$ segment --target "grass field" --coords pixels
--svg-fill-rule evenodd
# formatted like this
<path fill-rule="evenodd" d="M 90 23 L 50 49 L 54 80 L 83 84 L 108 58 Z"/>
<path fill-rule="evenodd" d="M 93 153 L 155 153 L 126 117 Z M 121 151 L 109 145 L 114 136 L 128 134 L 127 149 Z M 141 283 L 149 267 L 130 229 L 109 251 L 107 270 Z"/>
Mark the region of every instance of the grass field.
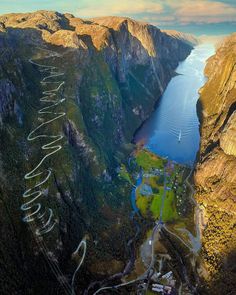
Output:
<path fill-rule="evenodd" d="M 119 176 L 123 179 L 127 181 L 132 184 L 132 182 L 130 178 L 130 176 L 124 164 L 122 164 L 120 168 Z"/>
<path fill-rule="evenodd" d="M 148 209 L 150 205 L 149 204 L 151 199 L 148 197 L 144 197 L 146 196 L 142 197 L 140 195 L 137 199 L 136 204 L 140 211 L 143 216 L 144 216 L 148 213 Z"/>
<path fill-rule="evenodd" d="M 153 168 L 163 169 L 164 167 L 164 161 L 162 158 L 158 157 L 154 154 L 144 149 L 140 151 L 139 151 L 136 156 L 136 161 L 139 166 L 143 168 L 144 171 L 148 171 L 152 169 Z"/>
<path fill-rule="evenodd" d="M 178 218 L 178 216 L 175 203 L 175 196 L 173 191 L 168 191 L 167 190 L 166 195 L 164 202 L 162 219 L 164 222 L 171 221 L 172 221 Z M 160 217 L 160 213 L 162 200 L 162 196 L 158 195 L 155 195 L 153 199 L 151 204 L 150 209 L 154 218 L 156 219 Z"/>
<path fill-rule="evenodd" d="M 150 177 L 144 177 L 142 183 L 145 183 L 151 186 L 153 193 L 152 195 L 146 196 L 141 195 L 138 188 L 136 192 L 137 206 L 143 216 L 151 216 L 155 220 L 160 218 L 160 213 L 162 201 L 162 197 L 164 192 L 164 178 L 163 174 L 159 175 L 152 175 L 153 169 L 160 169 L 160 171 L 163 171 L 167 161 L 144 149 L 138 151 L 136 155 L 136 160 L 137 164 L 141 167 L 145 173 L 150 174 Z M 165 222 L 170 222 L 179 218 L 176 207 L 176 197 L 172 188 L 171 190 L 167 191 L 165 196 L 163 209 L 162 216 L 162 220 Z M 179 167 L 174 167 L 173 171 L 168 171 L 169 176 L 169 180 L 173 180 L 175 177 Z M 171 183 L 168 183 L 168 186 L 171 187 Z"/>

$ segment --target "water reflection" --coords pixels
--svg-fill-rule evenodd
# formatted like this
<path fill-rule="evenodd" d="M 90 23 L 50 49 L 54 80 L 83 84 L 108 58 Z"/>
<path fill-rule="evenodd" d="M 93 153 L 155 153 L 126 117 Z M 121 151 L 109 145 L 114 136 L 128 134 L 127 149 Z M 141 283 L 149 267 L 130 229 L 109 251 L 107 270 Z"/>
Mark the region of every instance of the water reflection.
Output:
<path fill-rule="evenodd" d="M 180 163 L 192 165 L 194 162 L 199 146 L 199 142 L 200 138 L 199 133 L 199 123 L 196 110 L 196 104 L 199 96 L 198 91 L 205 83 L 204 69 L 206 60 L 212 55 L 214 54 L 214 46 L 211 44 L 201 44 L 194 49 L 186 60 L 180 63 L 176 71 L 179 75 L 172 78 L 161 99 L 159 105 L 155 111 L 143 126 L 137 133 L 135 137 L 135 143 L 143 142 L 147 148 L 161 156 L 167 156 L 171 159 Z"/>

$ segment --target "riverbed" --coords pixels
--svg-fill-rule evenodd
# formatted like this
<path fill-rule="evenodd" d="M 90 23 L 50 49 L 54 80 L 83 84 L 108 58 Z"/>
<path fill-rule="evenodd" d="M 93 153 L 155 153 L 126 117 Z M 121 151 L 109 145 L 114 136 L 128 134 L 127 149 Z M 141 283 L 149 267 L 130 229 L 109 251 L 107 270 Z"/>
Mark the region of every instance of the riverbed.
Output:
<path fill-rule="evenodd" d="M 194 48 L 188 58 L 181 62 L 176 70 L 177 75 L 172 78 L 160 100 L 156 109 L 153 113 L 136 134 L 134 139 L 135 143 L 142 143 L 148 149 L 158 155 L 163 157 L 167 157 L 171 160 L 190 166 L 194 164 L 196 155 L 199 148 L 200 137 L 199 132 L 199 123 L 196 106 L 199 96 L 198 90 L 206 83 L 206 78 L 204 74 L 204 70 L 207 59 L 214 54 L 215 49 L 213 44 L 200 44 Z"/>

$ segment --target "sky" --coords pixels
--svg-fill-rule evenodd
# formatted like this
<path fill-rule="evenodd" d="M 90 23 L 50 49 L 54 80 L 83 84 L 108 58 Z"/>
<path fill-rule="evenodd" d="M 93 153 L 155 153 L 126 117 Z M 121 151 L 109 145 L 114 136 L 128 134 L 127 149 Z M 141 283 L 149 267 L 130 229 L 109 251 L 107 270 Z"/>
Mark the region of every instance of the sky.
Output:
<path fill-rule="evenodd" d="M 87 18 L 99 16 L 126 16 L 153 24 L 162 29 L 173 29 L 198 35 L 221 35 L 230 33 L 236 31 L 236 0 L 150 0 L 0 0 L 0 14 L 15 12 L 27 12 L 44 9 L 71 13 L 78 17 Z"/>

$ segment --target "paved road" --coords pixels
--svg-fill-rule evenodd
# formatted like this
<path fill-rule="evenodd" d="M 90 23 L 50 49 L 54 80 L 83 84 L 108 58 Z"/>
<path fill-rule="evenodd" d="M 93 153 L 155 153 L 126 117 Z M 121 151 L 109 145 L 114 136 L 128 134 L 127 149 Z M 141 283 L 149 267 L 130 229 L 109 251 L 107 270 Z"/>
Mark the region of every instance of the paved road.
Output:
<path fill-rule="evenodd" d="M 82 258 L 81 258 L 79 263 L 72 277 L 72 281 L 71 285 L 72 291 L 72 295 L 75 295 L 75 289 L 74 287 L 76 276 L 84 261 L 86 253 L 87 247 L 86 239 L 84 238 L 79 244 L 77 248 L 72 254 L 72 256 L 74 256 L 78 255 L 79 252 L 81 248 L 83 249 L 83 253 Z"/>
<path fill-rule="evenodd" d="M 71 284 L 68 283 L 59 267 L 48 254 L 49 250 L 43 239 L 38 239 L 37 237 L 50 232 L 54 227 L 56 223 L 53 217 L 53 212 L 51 208 L 43 208 L 39 198 L 43 196 L 45 188 L 42 191 L 41 186 L 47 182 L 52 174 L 52 166 L 45 170 L 42 166 L 45 160 L 61 150 L 62 146 L 60 143 L 64 136 L 62 134 L 50 135 L 44 133 L 40 133 L 41 129 L 51 123 L 65 116 L 66 112 L 55 112 L 54 107 L 59 105 L 64 102 L 65 99 L 58 99 L 57 96 L 61 88 L 65 84 L 64 80 L 60 81 L 50 81 L 51 78 L 63 77 L 64 73 L 60 72 L 57 67 L 37 63 L 30 58 L 29 62 L 38 67 L 39 71 L 45 76 L 41 81 L 42 86 L 48 86 L 53 85 L 52 89 L 43 91 L 43 95 L 40 99 L 40 103 L 47 103 L 47 105 L 38 111 L 38 118 L 40 123 L 41 116 L 43 115 L 43 123 L 40 124 L 29 133 L 27 140 L 31 142 L 37 139 L 49 139 L 48 143 L 41 146 L 41 149 L 50 152 L 38 161 L 32 170 L 25 174 L 24 179 L 31 184 L 33 179 L 38 179 L 41 175 L 42 179 L 32 187 L 26 190 L 23 195 L 24 202 L 21 207 L 21 210 L 25 212 L 25 216 L 23 217 L 23 221 L 28 223 L 32 232 L 36 234 L 36 240 L 39 246 L 39 248 L 44 254 L 48 262 L 52 272 L 53 272 L 63 288 L 66 294 L 71 295 L 75 295 L 74 286 L 75 278 L 85 258 L 87 245 L 84 238 L 79 244 L 73 255 L 77 255 L 81 248 L 83 250 L 83 254 L 73 275 Z M 60 57 L 60 54 L 43 48 L 38 48 L 47 52 L 47 56 L 44 58 Z M 54 117 L 45 121 L 46 115 L 54 115 Z M 41 226 L 39 229 L 37 220 L 41 222 Z"/>
<path fill-rule="evenodd" d="M 121 287 L 127 286 L 132 284 L 139 283 L 143 281 L 149 277 L 154 265 L 155 261 L 155 235 L 159 229 L 163 226 L 162 218 L 164 202 L 166 195 L 166 170 L 164 166 L 164 191 L 162 197 L 162 205 L 160 211 L 160 216 L 159 220 L 156 220 L 155 225 L 153 229 L 150 241 L 151 241 L 151 261 L 148 267 L 145 272 L 136 279 L 133 280 L 128 282 L 116 285 L 109 286 L 98 289 L 93 295 L 96 295 L 101 292 L 107 290 L 115 289 L 119 289 Z"/>
<path fill-rule="evenodd" d="M 57 67 L 37 63 L 30 59 L 29 62 L 39 68 L 42 73 L 46 75 L 41 81 L 41 85 L 49 84 L 56 85 L 52 89 L 43 91 L 43 95 L 40 99 L 40 102 L 50 104 L 42 108 L 38 112 L 40 122 L 40 120 L 42 115 L 44 115 L 43 120 L 45 120 L 45 115 L 55 115 L 52 119 L 47 120 L 40 124 L 30 132 L 27 138 L 28 142 L 43 138 L 49 139 L 48 143 L 41 146 L 41 150 L 47 150 L 50 152 L 38 161 L 32 170 L 25 174 L 24 179 L 32 186 L 32 180 L 37 180 L 41 176 L 43 180 L 37 181 L 35 185 L 27 189 L 23 194 L 23 199 L 24 203 L 22 204 L 21 209 L 25 214 L 23 218 L 23 222 L 29 223 L 37 220 L 37 221 L 41 223 L 41 227 L 35 230 L 35 235 L 42 235 L 51 231 L 56 224 L 53 218 L 53 213 L 52 209 L 43 207 L 40 201 L 41 196 L 43 196 L 45 188 L 42 190 L 42 186 L 48 181 L 52 173 L 52 168 L 50 167 L 45 170 L 42 166 L 46 159 L 59 151 L 62 147 L 59 143 L 63 138 L 62 134 L 55 135 L 51 135 L 40 133 L 41 129 L 51 123 L 66 115 L 64 112 L 57 112 L 53 111 L 54 107 L 62 103 L 65 99 L 56 99 L 58 93 L 65 81 L 50 81 L 51 78 L 60 77 L 65 74 L 58 71 Z M 49 51 L 47 58 L 49 58 L 55 55 L 53 51 Z"/>
<path fill-rule="evenodd" d="M 189 250 L 193 250 L 192 249 L 184 240 L 174 233 L 168 230 L 162 220 L 163 216 L 164 203 L 166 196 L 167 186 L 166 188 L 167 181 L 167 177 L 166 168 L 169 163 L 169 159 L 164 169 L 164 191 L 162 196 L 162 200 L 160 212 L 159 220 L 156 220 L 152 233 L 150 240 L 151 246 L 151 261 L 148 267 L 145 272 L 136 279 L 133 280 L 128 282 L 116 285 L 109 286 L 98 289 L 93 295 L 95 295 L 105 290 L 118 289 L 122 287 L 137 283 L 140 283 L 145 280 L 150 278 L 150 276 L 152 273 L 154 267 L 155 261 L 155 236 L 158 230 L 159 230 L 163 227 L 168 233 L 174 236 L 180 240 Z M 188 181 L 189 178 L 191 174 L 191 171 L 189 175 L 186 179 L 186 183 L 190 186 L 192 193 L 191 198 L 193 195 L 194 191 L 191 185 Z M 184 274 L 185 278 L 189 285 L 191 285 L 188 279 L 186 271 L 184 269 Z"/>
<path fill-rule="evenodd" d="M 46 159 L 56 153 L 61 149 L 61 145 L 58 142 L 64 137 L 61 135 L 52 135 L 42 134 L 35 135 L 41 128 L 65 115 L 65 113 L 55 113 L 49 110 L 64 101 L 62 100 L 56 100 L 55 97 L 65 81 L 50 82 L 49 80 L 53 74 L 53 78 L 64 75 L 64 73 L 60 73 L 56 67 L 37 63 L 30 59 L 29 62 L 38 68 L 41 73 L 45 76 L 41 81 L 42 86 L 48 84 L 53 86 L 53 89 L 49 90 L 43 92 L 43 96 L 40 98 L 40 102 L 45 103 L 51 103 L 38 111 L 38 119 L 40 119 L 42 114 L 44 115 L 49 114 L 55 114 L 54 118 L 40 124 L 28 134 L 27 140 L 31 142 L 38 138 L 48 138 L 50 142 L 40 147 L 43 150 L 49 150 L 50 152 L 37 163 L 31 171 L 25 174 L 24 179 L 30 184 L 26 186 L 32 185 L 32 180 L 37 180 L 40 175 L 43 179 L 24 192 L 23 197 L 24 202 L 21 207 L 21 209 L 25 214 L 23 221 L 29 224 L 29 227 L 33 233 L 33 236 L 38 244 L 39 249 L 44 255 L 52 272 L 58 280 L 65 292 L 65 294 L 71 295 L 72 289 L 70 284 L 64 279 L 64 275 L 57 264 L 49 254 L 50 251 L 44 241 L 45 240 L 37 237 L 50 232 L 56 224 L 53 217 L 53 212 L 51 208 L 44 208 L 40 202 L 40 198 L 44 192 L 40 187 L 48 181 L 52 173 L 52 168 L 44 169 L 42 165 Z M 58 53 L 53 52 L 44 48 L 38 48 L 48 53 L 46 54 L 45 59 L 55 56 L 59 57 Z M 39 221 L 41 225 L 38 225 Z"/>

